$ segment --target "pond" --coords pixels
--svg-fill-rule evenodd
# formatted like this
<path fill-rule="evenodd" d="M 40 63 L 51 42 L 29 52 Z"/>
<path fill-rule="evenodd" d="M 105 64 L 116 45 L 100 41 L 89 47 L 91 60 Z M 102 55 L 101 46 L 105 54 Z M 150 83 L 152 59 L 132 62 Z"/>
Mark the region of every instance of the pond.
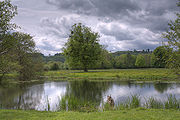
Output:
<path fill-rule="evenodd" d="M 43 111 L 47 110 L 56 111 L 61 109 L 60 105 L 62 101 L 66 98 L 72 98 L 72 101 L 81 102 L 85 101 L 95 103 L 100 106 L 107 101 L 107 95 L 111 95 L 115 102 L 115 105 L 125 102 L 130 96 L 134 95 L 138 95 L 140 97 L 142 104 L 146 98 L 153 97 L 164 102 L 167 98 L 167 96 L 172 94 L 176 96 L 177 99 L 180 99 L 180 83 L 135 83 L 118 81 L 110 82 L 101 82 L 79 81 L 75 81 L 73 82 L 45 82 L 26 84 L 22 84 L 14 86 L 15 87 L 10 86 L 6 86 L 0 85 L 0 109 L 26 109 L 24 110 L 33 109 Z"/>

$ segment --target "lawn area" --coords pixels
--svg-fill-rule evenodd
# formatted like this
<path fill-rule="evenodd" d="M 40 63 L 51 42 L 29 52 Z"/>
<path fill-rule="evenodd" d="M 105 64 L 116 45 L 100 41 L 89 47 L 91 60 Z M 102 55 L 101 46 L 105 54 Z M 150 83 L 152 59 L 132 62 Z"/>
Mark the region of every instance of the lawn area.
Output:
<path fill-rule="evenodd" d="M 180 111 L 172 110 L 146 109 L 146 110 L 139 108 L 135 109 L 126 110 L 114 111 L 96 112 L 85 113 L 83 112 L 48 112 L 32 111 L 14 110 L 0 110 L 0 120 L 179 120 L 180 118 Z"/>
<path fill-rule="evenodd" d="M 51 71 L 45 72 L 45 76 L 47 76 L 53 78 L 61 78 L 78 79 L 82 79 L 86 78 L 87 79 L 104 80 L 127 80 L 144 81 L 159 81 L 157 80 L 166 81 L 170 81 L 177 80 L 177 76 L 170 71 L 169 69 L 152 68 L 150 69 L 119 69 L 95 70 L 89 70 L 89 72 L 84 72 L 81 70 L 69 70 Z"/>

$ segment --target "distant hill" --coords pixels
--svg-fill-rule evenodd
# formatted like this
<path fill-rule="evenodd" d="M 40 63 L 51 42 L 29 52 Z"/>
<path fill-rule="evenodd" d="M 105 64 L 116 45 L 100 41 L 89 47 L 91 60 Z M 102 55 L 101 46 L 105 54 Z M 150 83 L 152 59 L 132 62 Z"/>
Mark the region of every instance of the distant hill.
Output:
<path fill-rule="evenodd" d="M 65 62 L 65 58 L 64 55 L 60 54 L 62 53 L 58 53 L 53 56 L 44 56 L 43 54 L 42 58 L 43 56 L 43 61 L 47 63 L 47 62 L 52 61 L 59 62 L 63 62 L 64 63 Z"/>
<path fill-rule="evenodd" d="M 61 53 L 56 53 L 55 55 L 51 56 L 52 55 L 46 56 L 45 57 L 42 53 L 41 56 L 43 57 L 43 61 L 47 63 L 47 62 L 51 61 L 58 62 L 63 62 L 64 64 L 65 60 L 65 56 Z M 137 51 L 136 50 L 132 51 L 119 51 L 111 53 L 113 56 L 119 56 L 123 54 L 130 54 L 134 55 L 143 54 L 150 54 L 153 52 L 148 49 L 147 50 Z"/>
<path fill-rule="evenodd" d="M 147 50 L 137 51 L 136 50 L 132 51 L 119 51 L 111 53 L 113 56 L 119 56 L 123 54 L 130 54 L 134 55 L 143 54 L 151 54 L 153 52 L 148 49 Z"/>

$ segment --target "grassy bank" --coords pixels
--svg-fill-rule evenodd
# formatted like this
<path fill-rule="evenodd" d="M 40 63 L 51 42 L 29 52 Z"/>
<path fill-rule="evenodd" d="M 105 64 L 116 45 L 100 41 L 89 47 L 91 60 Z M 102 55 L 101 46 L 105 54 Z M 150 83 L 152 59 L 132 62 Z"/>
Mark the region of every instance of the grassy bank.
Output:
<path fill-rule="evenodd" d="M 76 80 L 85 80 L 103 81 L 115 81 L 119 80 L 124 81 L 141 81 L 145 82 L 152 81 L 171 82 L 175 81 L 176 82 L 180 81 L 180 77 L 179 77 L 175 74 L 171 72 L 171 70 L 163 68 L 148 68 L 144 69 L 105 69 L 93 70 L 89 70 L 89 72 L 85 72 L 82 70 L 66 70 L 52 71 L 48 71 L 44 72 L 44 76 L 41 76 L 40 79 L 33 80 L 29 81 L 19 81 L 15 78 L 17 78 L 17 73 L 15 73 L 7 74 L 5 80 L 6 84 L 8 82 L 12 83 L 29 82 L 35 82 L 40 80 L 53 81 L 62 81 L 71 80 L 69 81 Z"/>
<path fill-rule="evenodd" d="M 81 70 L 69 70 L 51 71 L 45 72 L 45 75 L 48 79 L 48 77 L 52 80 L 61 80 L 66 79 L 70 80 L 77 79 L 83 79 L 100 80 L 123 80 L 148 81 L 176 81 L 177 79 L 177 75 L 173 74 L 170 70 L 166 69 L 159 69 L 155 68 L 153 69 L 119 69 L 101 70 L 89 70 L 89 72 L 84 72 Z"/>
<path fill-rule="evenodd" d="M 180 111 L 170 110 L 166 110 L 146 109 L 139 108 L 135 109 L 127 109 L 118 111 L 114 111 L 96 112 L 87 113 L 81 112 L 48 112 L 32 111 L 14 110 L 0 110 L 0 120 L 29 120 L 27 119 L 34 120 L 86 120 L 110 120 L 152 120 L 179 120 L 180 116 Z"/>

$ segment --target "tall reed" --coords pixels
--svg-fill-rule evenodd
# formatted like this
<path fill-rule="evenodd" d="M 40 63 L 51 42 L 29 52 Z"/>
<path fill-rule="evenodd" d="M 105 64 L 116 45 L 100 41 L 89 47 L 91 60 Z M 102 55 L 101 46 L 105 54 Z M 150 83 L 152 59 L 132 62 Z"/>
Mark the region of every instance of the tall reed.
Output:
<path fill-rule="evenodd" d="M 180 101 L 177 100 L 175 96 L 176 95 L 172 95 L 172 94 L 168 96 L 167 95 L 168 99 L 164 104 L 165 109 L 179 109 L 180 107 Z"/>

